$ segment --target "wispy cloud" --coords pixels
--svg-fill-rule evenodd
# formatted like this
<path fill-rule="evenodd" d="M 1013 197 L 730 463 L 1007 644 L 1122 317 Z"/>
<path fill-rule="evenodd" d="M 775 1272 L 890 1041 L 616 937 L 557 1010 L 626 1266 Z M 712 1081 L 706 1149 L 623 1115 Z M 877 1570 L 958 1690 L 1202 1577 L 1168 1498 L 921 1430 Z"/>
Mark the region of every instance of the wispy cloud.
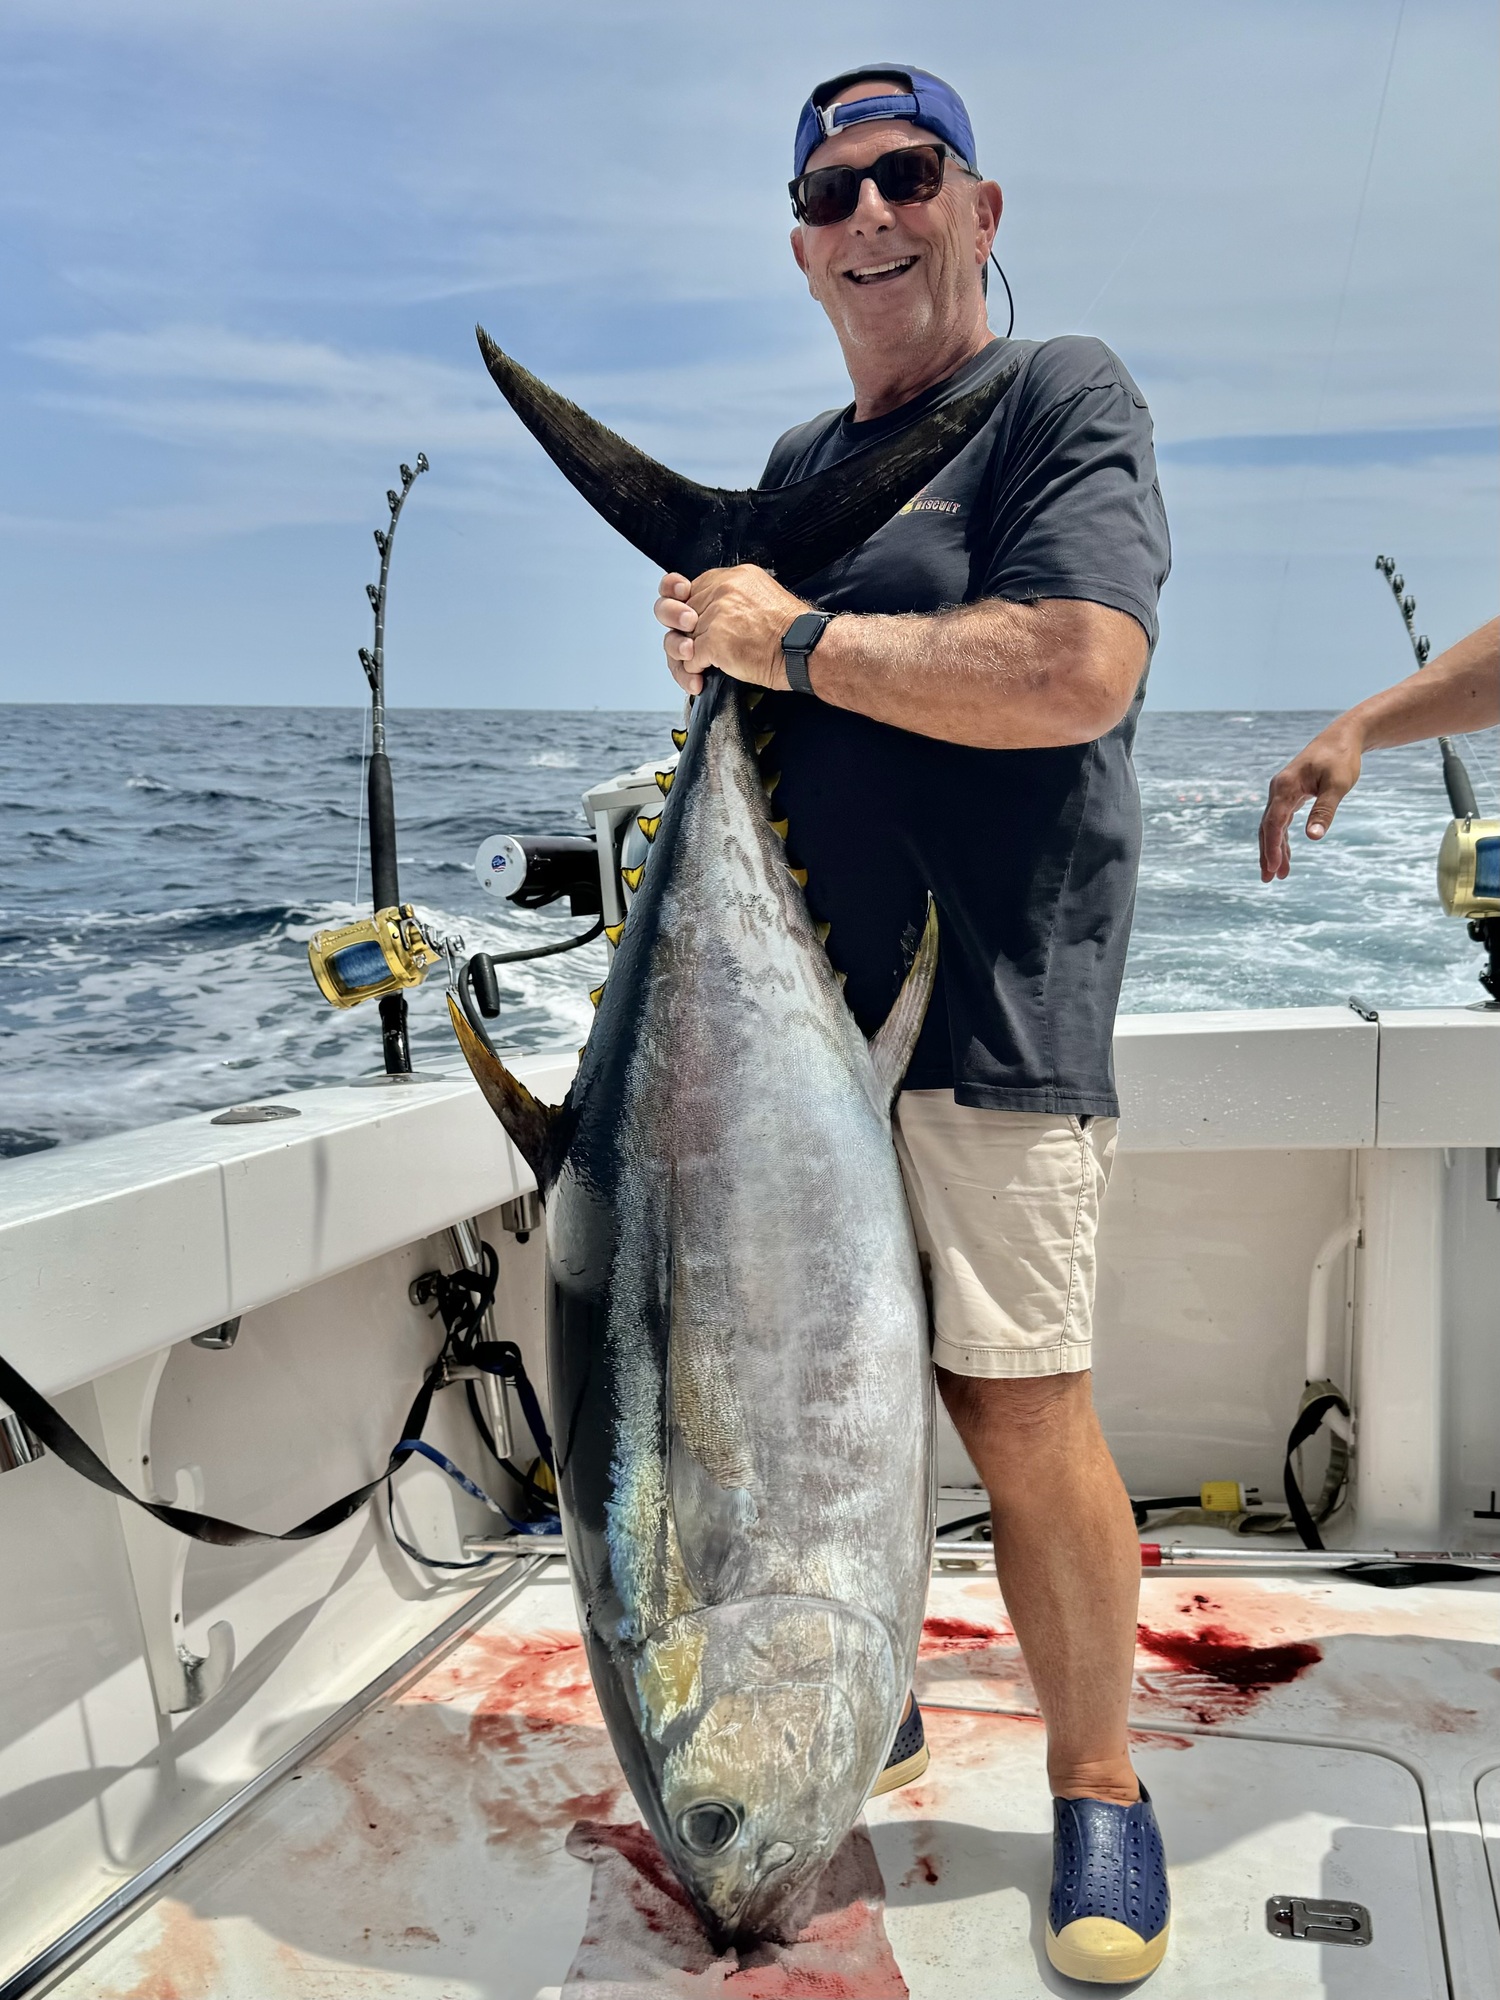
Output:
<path fill-rule="evenodd" d="M 425 450 L 443 466 L 428 503 L 451 513 L 512 514 L 562 497 L 563 483 L 501 399 L 477 358 L 466 369 L 409 353 L 350 351 L 325 342 L 251 335 L 215 327 L 177 325 L 141 333 L 114 331 L 33 339 L 22 350 L 48 370 L 35 403 L 132 437 L 195 451 L 204 474 L 203 488 L 191 501 L 119 503 L 66 520 L 40 513 L 11 520 L 12 531 L 50 539 L 96 535 L 147 543 L 364 519 L 371 502 L 371 465 Z M 558 384 L 643 448 L 689 472 L 729 483 L 752 483 L 790 391 L 801 405 L 840 393 L 826 354 L 813 350 L 741 365 L 716 362 L 575 372 Z"/>
<path fill-rule="evenodd" d="M 175 326 L 148 333 L 105 331 L 86 335 L 44 337 L 28 343 L 25 351 L 72 374 L 109 387 L 90 391 L 41 390 L 39 400 L 145 436 L 180 444 L 259 446 L 285 443 L 409 449 L 415 436 L 451 452 L 492 454 L 511 443 L 495 394 L 477 368 L 467 372 L 411 354 L 356 354 L 306 340 L 250 336 L 210 327 Z"/>
<path fill-rule="evenodd" d="M 1158 445 L 1158 456 L 1165 465 L 1232 467 L 1410 467 L 1445 460 L 1494 459 L 1500 451 L 1500 424 L 1490 422 L 1434 427 L 1403 427 L 1349 431 L 1245 434 L 1171 440 Z"/>

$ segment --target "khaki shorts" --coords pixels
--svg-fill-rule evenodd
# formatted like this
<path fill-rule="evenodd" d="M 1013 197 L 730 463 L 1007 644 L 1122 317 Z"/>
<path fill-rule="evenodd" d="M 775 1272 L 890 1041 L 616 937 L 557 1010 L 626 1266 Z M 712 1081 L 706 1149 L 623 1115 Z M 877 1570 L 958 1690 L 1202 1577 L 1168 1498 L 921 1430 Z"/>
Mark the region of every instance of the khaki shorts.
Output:
<path fill-rule="evenodd" d="M 1116 1144 L 1117 1120 L 971 1108 L 957 1104 L 951 1091 L 906 1091 L 897 1100 L 894 1131 L 919 1248 L 930 1268 L 936 1364 L 956 1374 L 992 1378 L 1058 1374 L 1090 1368 L 1098 1216 Z"/>

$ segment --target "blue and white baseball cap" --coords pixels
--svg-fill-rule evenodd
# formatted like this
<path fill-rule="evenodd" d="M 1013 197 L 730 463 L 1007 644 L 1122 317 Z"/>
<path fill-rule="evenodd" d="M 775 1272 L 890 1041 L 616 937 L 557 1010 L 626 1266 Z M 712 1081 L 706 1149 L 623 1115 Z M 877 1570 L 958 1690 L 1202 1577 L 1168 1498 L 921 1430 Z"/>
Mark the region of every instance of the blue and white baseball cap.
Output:
<path fill-rule="evenodd" d="M 813 151 L 837 131 L 873 118 L 910 121 L 935 134 L 958 153 L 972 172 L 978 173 L 974 135 L 966 107 L 955 89 L 933 74 L 902 64 L 876 63 L 850 70 L 823 82 L 814 89 L 799 115 L 794 152 L 794 176 L 801 176 Z M 830 107 L 830 100 L 854 83 L 887 80 L 903 84 L 902 92 L 869 97 Z"/>

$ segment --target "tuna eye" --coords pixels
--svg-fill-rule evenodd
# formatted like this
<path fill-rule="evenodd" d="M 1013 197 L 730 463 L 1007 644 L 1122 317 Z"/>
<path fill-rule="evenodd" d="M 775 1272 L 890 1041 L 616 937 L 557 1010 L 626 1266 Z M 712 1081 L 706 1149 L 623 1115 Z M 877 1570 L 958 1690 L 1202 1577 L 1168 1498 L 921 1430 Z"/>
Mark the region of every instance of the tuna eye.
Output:
<path fill-rule="evenodd" d="M 716 1801 L 702 1801 L 682 1812 L 677 1821 L 677 1831 L 684 1845 L 693 1853 L 705 1857 L 713 1856 L 726 1848 L 739 1832 L 742 1817 L 735 1807 Z"/>

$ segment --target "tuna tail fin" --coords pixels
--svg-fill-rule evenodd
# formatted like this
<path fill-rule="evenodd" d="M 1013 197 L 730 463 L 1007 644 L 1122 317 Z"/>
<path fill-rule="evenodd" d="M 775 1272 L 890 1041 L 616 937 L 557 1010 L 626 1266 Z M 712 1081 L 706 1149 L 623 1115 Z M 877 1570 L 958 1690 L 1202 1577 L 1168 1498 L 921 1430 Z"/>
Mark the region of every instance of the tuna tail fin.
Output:
<path fill-rule="evenodd" d="M 869 1042 L 870 1055 L 884 1100 L 888 1103 L 894 1098 L 910 1064 L 931 997 L 938 961 L 938 921 L 936 904 L 929 895 L 925 924 L 914 957 L 888 1017 Z"/>
<path fill-rule="evenodd" d="M 479 1088 L 508 1136 L 536 1175 L 539 1192 L 552 1177 L 555 1132 L 560 1114 L 556 1108 L 541 1103 L 481 1041 L 450 992 L 447 1002 L 459 1045 Z"/>
<path fill-rule="evenodd" d="M 791 586 L 812 575 L 862 543 L 914 496 L 979 430 L 1019 372 L 1019 358 L 982 385 L 906 427 L 893 438 L 867 447 L 827 470 L 782 488 L 763 491 L 710 488 L 684 478 L 617 435 L 509 358 L 479 326 L 475 331 L 488 371 L 515 412 L 570 482 L 625 539 L 664 569 L 695 576 L 709 567 L 756 562 Z"/>
<path fill-rule="evenodd" d="M 475 332 L 487 369 L 517 416 L 579 492 L 625 539 L 664 569 L 695 575 L 717 563 L 715 530 L 722 539 L 724 503 L 738 497 L 702 486 L 670 470 L 604 426 L 505 354 L 479 325 Z"/>

